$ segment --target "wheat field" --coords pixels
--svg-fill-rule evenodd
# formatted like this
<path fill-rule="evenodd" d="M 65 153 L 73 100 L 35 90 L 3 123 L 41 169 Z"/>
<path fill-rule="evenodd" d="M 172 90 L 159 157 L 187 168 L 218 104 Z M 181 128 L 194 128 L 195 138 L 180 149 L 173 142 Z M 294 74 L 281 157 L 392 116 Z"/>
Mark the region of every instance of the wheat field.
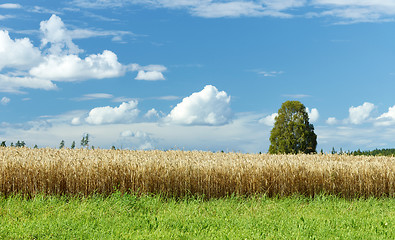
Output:
<path fill-rule="evenodd" d="M 217 198 L 231 195 L 248 196 L 265 194 L 269 196 L 288 196 L 296 194 L 311 196 L 324 193 L 350 198 L 357 197 L 395 197 L 395 157 L 380 157 L 321 154 L 309 155 L 278 155 L 262 154 L 218 153 L 195 151 L 163 151 L 155 150 L 149 151 L 66 149 L 37 149 L 2 147 L 0 151 L 0 193 L 6 196 L 17 193 L 29 196 L 37 194 L 66 195 L 110 194 L 116 191 L 143 194 L 161 194 L 168 197 L 181 197 L 189 195 Z"/>

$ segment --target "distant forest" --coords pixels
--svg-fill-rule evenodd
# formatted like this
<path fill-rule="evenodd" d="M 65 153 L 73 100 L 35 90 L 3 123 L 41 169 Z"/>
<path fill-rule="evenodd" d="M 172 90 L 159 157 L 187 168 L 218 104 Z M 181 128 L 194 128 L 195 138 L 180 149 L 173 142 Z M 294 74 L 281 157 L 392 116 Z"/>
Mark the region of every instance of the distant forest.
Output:
<path fill-rule="evenodd" d="M 378 149 L 372 150 L 362 151 L 358 149 L 357 151 L 354 151 L 349 154 L 351 154 L 355 156 L 361 155 L 378 156 L 395 156 L 395 149 L 393 148 L 389 148 L 391 149 Z"/>

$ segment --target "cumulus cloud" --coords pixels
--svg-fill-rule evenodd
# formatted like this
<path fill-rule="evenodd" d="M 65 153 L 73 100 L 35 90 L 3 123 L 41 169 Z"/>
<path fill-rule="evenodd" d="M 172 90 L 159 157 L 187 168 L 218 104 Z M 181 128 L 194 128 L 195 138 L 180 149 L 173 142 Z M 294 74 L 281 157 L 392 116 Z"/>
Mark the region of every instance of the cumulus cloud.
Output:
<path fill-rule="evenodd" d="M 313 123 L 317 121 L 319 117 L 319 113 L 317 109 L 316 108 L 312 108 L 310 112 L 309 108 L 306 108 L 306 110 L 308 114 L 310 122 Z"/>
<path fill-rule="evenodd" d="M 45 57 L 45 61 L 36 67 L 32 68 L 29 72 L 32 76 L 44 79 L 50 79 L 54 81 L 75 81 L 91 79 L 101 79 L 121 76 L 125 74 L 125 67 L 118 62 L 116 54 L 105 49 L 102 54 L 94 54 L 90 55 L 84 59 L 82 59 L 76 55 L 63 55 L 65 56 L 50 55 Z"/>
<path fill-rule="evenodd" d="M 192 95 L 183 99 L 181 103 L 177 104 L 166 118 L 167 121 L 178 124 L 187 125 L 223 125 L 229 123 L 231 120 L 232 114 L 230 106 L 230 96 L 228 96 L 226 92 L 222 91 L 219 92 L 216 87 L 210 85 L 206 85 L 202 91 L 193 93 Z"/>
<path fill-rule="evenodd" d="M 6 105 L 10 102 L 10 98 L 6 97 L 3 97 L 0 101 L 0 102 L 2 105 Z"/>
<path fill-rule="evenodd" d="M 353 106 L 349 108 L 349 121 L 353 124 L 360 124 L 364 122 L 365 120 L 369 118 L 370 114 L 373 110 L 375 107 L 375 105 L 371 103 L 367 102 L 366 102 L 362 105 L 355 107 L 353 107 Z"/>
<path fill-rule="evenodd" d="M 149 119 L 154 118 L 159 118 L 159 114 L 157 110 L 153 108 L 151 110 L 147 111 L 147 112 L 144 116 L 144 117 Z"/>
<path fill-rule="evenodd" d="M 327 124 L 332 125 L 339 123 L 338 122 L 338 120 L 334 117 L 329 117 L 326 121 Z"/>
<path fill-rule="evenodd" d="M 146 72 L 142 70 L 141 69 L 138 73 L 138 74 L 135 79 L 138 80 L 154 81 L 161 80 L 165 80 L 165 79 L 162 73 L 157 71 Z"/>
<path fill-rule="evenodd" d="M 81 38 L 96 36 L 101 33 L 94 31 L 84 31 L 80 29 L 71 31 L 67 29 L 61 18 L 53 14 L 49 20 L 40 22 L 41 40 L 41 49 L 34 47 L 29 38 L 17 39 L 11 39 L 8 32 L 4 30 L 0 30 L 0 71 L 7 70 L 0 75 L 0 91 L 6 92 L 21 93 L 21 88 L 28 88 L 50 90 L 56 89 L 56 85 L 52 81 L 57 81 L 68 82 L 119 77 L 124 75 L 128 71 L 138 71 L 137 80 L 148 80 L 152 81 L 165 79 L 162 72 L 168 70 L 163 65 L 155 65 L 141 66 L 137 64 L 124 65 L 119 62 L 116 53 L 105 49 L 102 53 L 88 55 L 84 58 L 78 55 L 84 51 L 74 44 L 72 40 L 79 32 Z M 124 32 L 120 31 L 116 33 L 110 31 L 101 34 L 108 35 L 114 34 L 119 35 L 129 34 L 129 32 Z"/>
<path fill-rule="evenodd" d="M 128 102 L 124 102 L 118 107 L 112 107 L 108 106 L 104 107 L 99 107 L 92 109 L 89 113 L 88 117 L 84 118 L 87 123 L 98 125 L 102 124 L 119 123 L 131 122 L 138 116 L 139 112 L 137 108 L 138 101 L 133 100 Z"/>
<path fill-rule="evenodd" d="M 81 124 L 81 120 L 80 117 L 74 117 L 73 119 L 72 117 L 71 124 L 74 125 L 80 125 Z"/>
<path fill-rule="evenodd" d="M 0 71 L 6 67 L 20 69 L 28 69 L 36 64 L 41 61 L 41 53 L 39 49 L 33 46 L 32 42 L 28 38 L 18 39 L 12 40 L 9 35 L 8 31 L 0 30 Z"/>
<path fill-rule="evenodd" d="M 159 80 L 165 80 L 165 77 L 164 77 L 162 72 L 166 71 L 167 69 L 165 66 L 161 65 L 153 65 L 141 66 L 138 64 L 130 64 L 128 68 L 132 71 L 138 71 L 138 73 L 135 79 L 136 80 L 156 81 Z"/>
<path fill-rule="evenodd" d="M 391 107 L 389 107 L 388 112 L 384 113 L 375 119 L 377 120 L 375 123 L 376 126 L 387 126 L 394 125 L 395 123 L 395 105 Z"/>
<path fill-rule="evenodd" d="M 260 119 L 258 122 L 266 125 L 271 127 L 274 126 L 275 121 L 275 117 L 279 116 L 278 115 L 278 113 L 274 113 L 272 114 Z"/>
<path fill-rule="evenodd" d="M 42 43 L 42 47 L 46 46 L 47 44 L 51 45 L 48 51 L 52 54 L 59 55 L 63 53 L 68 54 L 77 54 L 83 52 L 72 41 L 72 37 L 68 32 L 61 18 L 53 14 L 48 21 L 42 21 L 40 24 L 40 29 L 43 34 Z"/>
<path fill-rule="evenodd" d="M 124 144 L 129 148 L 131 149 L 146 150 L 154 149 L 154 147 L 156 144 L 156 139 L 153 138 L 149 133 L 141 131 L 136 131 L 134 132 L 130 130 L 126 130 L 126 131 L 121 132 L 122 144 Z"/>

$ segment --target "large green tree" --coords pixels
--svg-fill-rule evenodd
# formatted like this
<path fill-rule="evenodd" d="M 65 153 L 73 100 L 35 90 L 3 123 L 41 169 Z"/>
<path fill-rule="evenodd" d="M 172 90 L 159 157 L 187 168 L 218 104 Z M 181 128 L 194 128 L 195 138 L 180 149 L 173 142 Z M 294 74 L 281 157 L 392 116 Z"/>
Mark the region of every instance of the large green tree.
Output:
<path fill-rule="evenodd" d="M 274 126 L 271 132 L 270 140 L 271 144 L 269 148 L 269 153 L 274 154 L 283 153 L 287 154 L 308 153 L 316 153 L 317 137 L 314 131 L 314 126 L 310 124 L 308 114 L 304 105 L 298 101 L 285 101 L 278 111 L 278 115 L 276 116 Z"/>

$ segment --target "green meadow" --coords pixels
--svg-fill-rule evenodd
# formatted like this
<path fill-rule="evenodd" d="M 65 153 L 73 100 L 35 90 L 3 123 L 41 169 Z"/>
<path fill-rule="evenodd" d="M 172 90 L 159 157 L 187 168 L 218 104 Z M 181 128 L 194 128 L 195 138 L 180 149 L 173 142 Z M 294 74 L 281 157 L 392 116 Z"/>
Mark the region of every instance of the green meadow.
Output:
<path fill-rule="evenodd" d="M 19 195 L 6 197 L 0 197 L 0 239 L 395 239 L 395 198 L 389 198 L 347 199 L 324 195 L 313 198 L 298 196 L 283 198 L 269 198 L 264 196 L 252 197 L 229 197 L 206 200 L 199 198 L 187 197 L 180 199 L 165 198 L 158 195 L 142 196 L 127 194 L 116 193 L 106 197 L 98 195 L 86 197 L 50 196 L 38 195 L 32 198 L 25 198 Z"/>

